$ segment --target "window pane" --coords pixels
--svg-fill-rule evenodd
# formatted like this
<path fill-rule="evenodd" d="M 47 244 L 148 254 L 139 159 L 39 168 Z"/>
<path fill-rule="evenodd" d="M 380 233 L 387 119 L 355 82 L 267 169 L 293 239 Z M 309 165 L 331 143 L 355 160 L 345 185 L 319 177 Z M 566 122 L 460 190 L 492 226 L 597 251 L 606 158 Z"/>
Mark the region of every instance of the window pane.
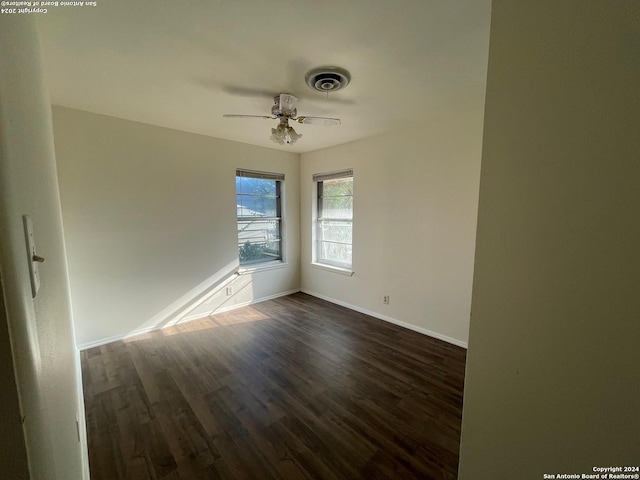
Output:
<path fill-rule="evenodd" d="M 236 177 L 236 193 L 241 194 L 261 195 L 276 196 L 276 180 L 261 179 L 248 177 Z"/>
<path fill-rule="evenodd" d="M 264 220 L 256 219 L 254 220 L 242 220 L 238 221 L 238 234 L 239 254 L 240 264 L 276 260 L 281 258 L 280 235 L 280 220 Z"/>
<path fill-rule="evenodd" d="M 280 242 L 278 241 L 258 243 L 256 242 L 246 241 L 245 243 L 239 245 L 239 258 L 241 264 L 269 261 L 277 260 L 281 258 L 280 247 Z"/>
<path fill-rule="evenodd" d="M 238 217 L 277 217 L 277 204 L 278 198 L 274 196 L 260 196 L 237 194 L 237 201 Z"/>
<path fill-rule="evenodd" d="M 236 177 L 236 197 L 238 224 L 238 247 L 240 264 L 278 260 L 282 259 L 281 244 L 281 222 L 279 218 L 281 214 L 281 204 L 280 191 L 282 179 L 257 178 L 248 176 L 249 172 L 238 170 Z M 282 176 L 282 175 L 256 172 L 257 176 Z"/>
<path fill-rule="evenodd" d="M 319 241 L 319 260 L 327 263 L 331 263 L 340 265 L 350 267 L 352 262 L 352 246 L 350 245 L 341 244 L 324 241 Z"/>
<path fill-rule="evenodd" d="M 248 220 L 238 220 L 238 240 L 239 244 L 243 244 L 247 241 L 262 243 L 275 240 L 280 240 L 280 222 L 277 220 L 246 219 Z"/>
<path fill-rule="evenodd" d="M 352 223 L 344 221 L 321 221 L 319 224 L 319 228 L 317 234 L 319 240 L 323 240 L 352 244 Z"/>
<path fill-rule="evenodd" d="M 316 245 L 318 262 L 346 268 L 350 268 L 352 260 L 352 229 L 353 207 L 353 177 L 323 180 L 318 182 L 318 206 L 317 241 Z"/>
<path fill-rule="evenodd" d="M 322 207 L 321 218 L 327 218 L 350 219 L 352 218 L 353 202 L 353 197 L 322 197 Z"/>
<path fill-rule="evenodd" d="M 342 178 L 340 179 L 326 180 L 322 182 L 323 184 L 323 196 L 342 196 L 346 195 L 351 196 L 353 195 L 353 178 Z"/>

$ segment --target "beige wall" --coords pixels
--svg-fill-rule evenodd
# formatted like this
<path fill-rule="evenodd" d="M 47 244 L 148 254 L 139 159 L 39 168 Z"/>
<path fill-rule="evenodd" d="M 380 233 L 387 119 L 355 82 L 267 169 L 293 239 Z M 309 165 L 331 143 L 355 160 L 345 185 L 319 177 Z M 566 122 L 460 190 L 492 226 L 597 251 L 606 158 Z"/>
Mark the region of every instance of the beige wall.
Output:
<path fill-rule="evenodd" d="M 54 129 L 66 240 L 68 246 L 71 287 L 79 346 L 98 343 L 198 315 L 299 289 L 299 170 L 298 155 L 54 106 Z M 217 285 L 237 269 L 238 263 L 235 193 L 235 168 L 285 173 L 285 267 L 242 276 L 230 281 L 235 293 L 227 298 L 225 288 L 218 292 Z"/>
<path fill-rule="evenodd" d="M 482 104 L 460 114 L 445 112 L 435 116 L 438 120 L 405 130 L 301 155 L 302 287 L 304 291 L 354 307 L 360 310 L 460 345 L 467 345 L 479 178 L 482 125 Z M 312 267 L 312 229 L 315 192 L 312 174 L 354 168 L 353 277 Z M 390 295 L 390 305 L 383 305 L 383 295 Z"/>
<path fill-rule="evenodd" d="M 640 89 L 640 3 L 633 1 L 493 1 L 493 9 L 470 338 L 468 357 L 459 479 L 465 480 L 540 479 L 544 473 L 592 473 L 592 467 L 638 465 L 639 454 L 640 358 L 640 253 Z"/>
<path fill-rule="evenodd" d="M 68 281 L 52 133 L 50 105 L 42 80 L 35 18 L 27 15 L 1 15 L 0 20 L 0 165 L 0 263 L 3 290 L 22 413 L 25 418 L 24 427 L 31 477 L 38 480 L 55 479 L 73 480 L 82 478 L 82 455 L 76 432 L 76 414 L 82 411 L 79 396 L 77 361 L 69 300 Z M 40 266 L 41 288 L 36 298 L 32 300 L 22 215 L 29 215 L 33 221 L 37 252 L 47 260 Z M 14 467 L 2 465 L 2 478 L 26 478 L 23 453 L 17 445 Z M 3 395 L 13 388 L 3 369 L 2 386 Z M 6 444 L 12 436 L 2 429 L 3 450 L 10 448 Z M 6 349 L 7 342 L 5 329 L 0 327 L 0 339 Z"/>
<path fill-rule="evenodd" d="M 466 345 L 469 315 L 479 166 L 482 108 L 478 107 L 459 115 L 444 114 L 434 123 L 300 156 L 54 106 L 54 126 L 78 345 L 86 346 L 279 294 L 303 288 L 310 292 L 462 345 Z M 234 170 L 239 167 L 285 173 L 285 240 L 286 267 L 233 278 L 234 296 L 228 297 L 218 283 L 237 268 Z M 311 240 L 312 174 L 346 167 L 355 168 L 356 204 L 354 274 L 353 278 L 310 268 Z M 391 295 L 391 305 L 382 305 L 382 295 Z M 304 253 L 300 278 L 300 247 Z"/>

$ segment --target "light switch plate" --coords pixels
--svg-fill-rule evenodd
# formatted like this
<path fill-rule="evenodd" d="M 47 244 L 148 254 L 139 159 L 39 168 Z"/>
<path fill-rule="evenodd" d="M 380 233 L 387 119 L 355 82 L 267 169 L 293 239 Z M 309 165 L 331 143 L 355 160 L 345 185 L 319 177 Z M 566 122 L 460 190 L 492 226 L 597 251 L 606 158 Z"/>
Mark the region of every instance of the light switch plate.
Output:
<path fill-rule="evenodd" d="M 38 269 L 38 262 L 34 261 L 34 257 L 36 257 L 36 250 L 33 232 L 33 224 L 31 218 L 25 214 L 23 217 L 23 221 L 27 250 L 28 261 L 32 293 L 32 297 L 35 298 L 40 287 L 40 279 Z"/>

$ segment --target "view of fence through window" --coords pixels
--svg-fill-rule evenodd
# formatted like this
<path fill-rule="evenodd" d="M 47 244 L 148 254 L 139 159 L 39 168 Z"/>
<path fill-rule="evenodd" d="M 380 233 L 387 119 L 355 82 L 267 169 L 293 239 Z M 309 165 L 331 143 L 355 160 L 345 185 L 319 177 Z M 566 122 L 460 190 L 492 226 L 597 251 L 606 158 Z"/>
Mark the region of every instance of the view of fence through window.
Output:
<path fill-rule="evenodd" d="M 282 259 L 281 244 L 281 180 L 285 178 L 283 175 L 238 170 L 236 176 L 237 215 L 238 227 L 238 245 L 240 264 L 257 263 Z"/>
<path fill-rule="evenodd" d="M 342 175 L 342 178 L 324 178 L 319 174 L 316 179 L 318 187 L 317 252 L 317 262 L 345 268 L 351 268 L 352 262 L 352 235 L 353 213 L 353 179 L 351 171 L 340 174 L 333 174 L 332 176 Z"/>

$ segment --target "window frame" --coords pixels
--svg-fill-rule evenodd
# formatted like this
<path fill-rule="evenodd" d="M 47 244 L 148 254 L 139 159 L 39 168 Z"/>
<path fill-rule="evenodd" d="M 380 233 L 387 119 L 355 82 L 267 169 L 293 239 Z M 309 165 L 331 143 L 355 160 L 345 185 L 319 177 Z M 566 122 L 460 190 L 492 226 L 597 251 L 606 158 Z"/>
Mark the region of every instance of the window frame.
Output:
<path fill-rule="evenodd" d="M 315 230 L 313 256 L 312 266 L 324 269 L 352 275 L 353 261 L 353 227 L 354 209 L 353 200 L 354 196 L 353 191 L 353 179 L 354 177 L 352 168 L 339 171 L 312 175 L 315 186 Z M 337 179 L 345 179 L 350 178 L 352 183 L 351 202 L 351 218 L 338 218 L 324 217 L 323 205 L 325 196 L 324 194 L 325 181 Z M 321 235 L 323 222 L 332 222 L 349 223 L 351 230 L 351 243 L 323 240 Z M 347 263 L 321 257 L 322 247 L 322 243 L 329 243 L 349 245 L 351 249 L 351 262 Z"/>
<path fill-rule="evenodd" d="M 240 215 L 236 214 L 236 224 L 237 228 L 236 233 L 239 268 L 241 272 L 253 271 L 253 270 L 274 268 L 285 264 L 284 205 L 284 185 L 285 175 L 281 173 L 267 172 L 243 169 L 236 169 L 236 185 L 238 177 L 271 180 L 275 181 L 275 216 L 262 216 Z M 277 258 L 263 260 L 243 261 L 240 257 L 240 249 L 242 246 L 240 236 L 240 224 L 252 221 L 260 222 L 271 221 L 277 221 L 279 237 L 276 241 L 279 243 L 279 254 Z M 240 196 L 259 196 L 267 198 L 271 198 L 271 196 L 240 193 L 236 187 L 236 211 L 239 205 L 245 206 L 237 203 Z"/>

